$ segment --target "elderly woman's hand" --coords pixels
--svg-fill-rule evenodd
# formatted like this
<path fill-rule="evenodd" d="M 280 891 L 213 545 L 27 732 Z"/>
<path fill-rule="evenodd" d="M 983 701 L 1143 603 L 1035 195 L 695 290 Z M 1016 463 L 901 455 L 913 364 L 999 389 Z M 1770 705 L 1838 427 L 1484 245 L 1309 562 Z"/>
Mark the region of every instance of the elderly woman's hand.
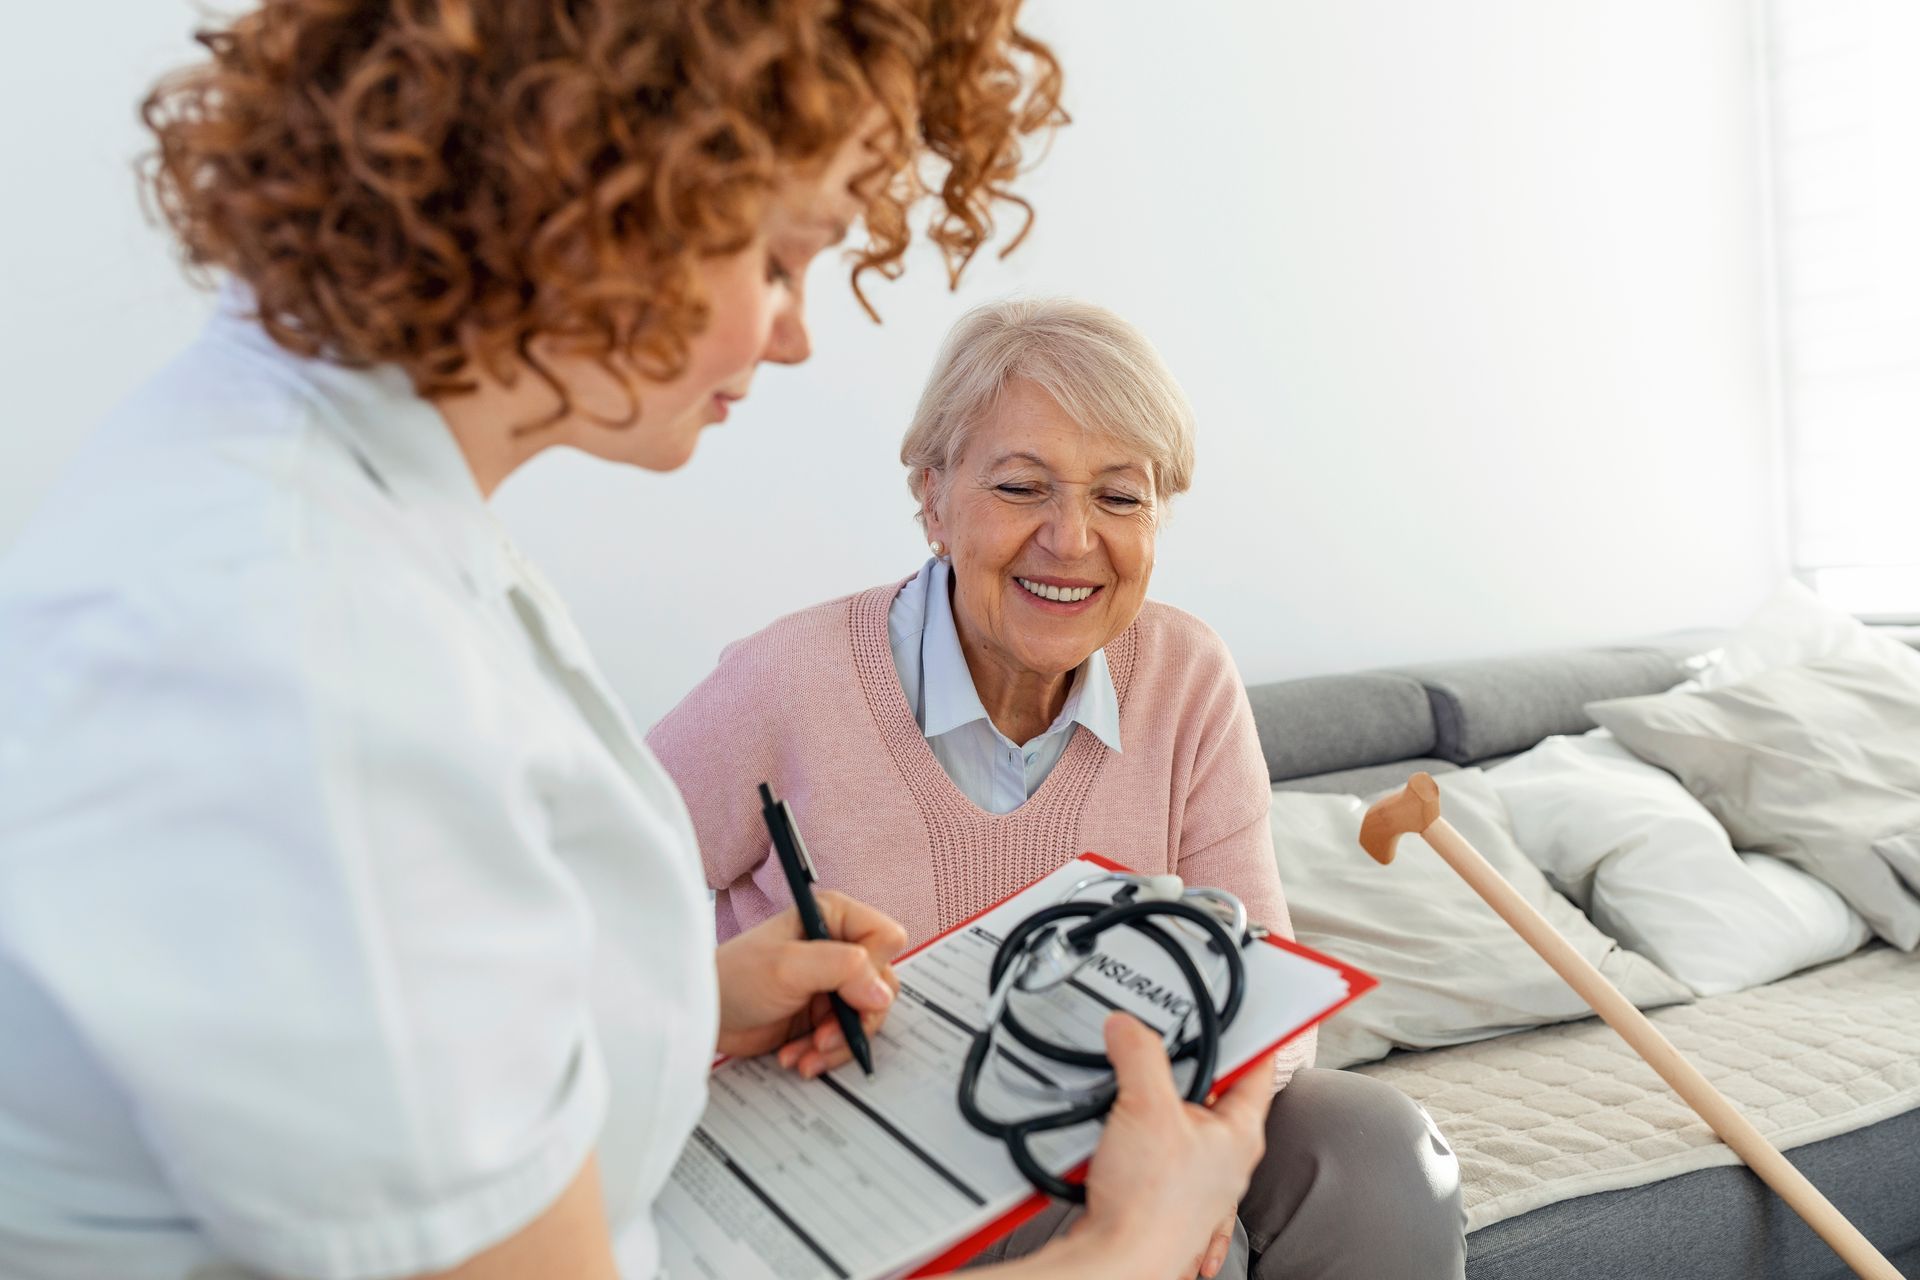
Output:
<path fill-rule="evenodd" d="M 852 1059 L 832 1012 L 827 993 L 838 993 L 860 1016 L 869 1036 L 879 1029 L 900 985 L 890 963 L 906 945 L 905 929 L 880 911 L 831 890 L 815 894 L 832 941 L 807 941 L 794 907 L 727 941 L 716 953 L 720 998 L 718 1052 L 731 1055 L 754 1055 L 779 1049 L 780 1064 L 811 1078 Z"/>

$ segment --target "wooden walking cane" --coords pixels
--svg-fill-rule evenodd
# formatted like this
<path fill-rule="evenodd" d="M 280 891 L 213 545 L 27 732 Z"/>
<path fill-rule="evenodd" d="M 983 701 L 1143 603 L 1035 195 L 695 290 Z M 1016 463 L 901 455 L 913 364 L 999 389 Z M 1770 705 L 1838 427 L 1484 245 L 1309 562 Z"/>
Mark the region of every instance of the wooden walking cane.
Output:
<path fill-rule="evenodd" d="M 1400 836 L 1419 835 L 1656 1071 L 1729 1147 L 1829 1244 L 1854 1273 L 1865 1280 L 1901 1280 L 1900 1273 L 1674 1046 L 1441 816 L 1438 784 L 1426 773 L 1419 773 L 1398 793 L 1376 802 L 1365 815 L 1358 842 L 1381 865 L 1391 863 Z"/>

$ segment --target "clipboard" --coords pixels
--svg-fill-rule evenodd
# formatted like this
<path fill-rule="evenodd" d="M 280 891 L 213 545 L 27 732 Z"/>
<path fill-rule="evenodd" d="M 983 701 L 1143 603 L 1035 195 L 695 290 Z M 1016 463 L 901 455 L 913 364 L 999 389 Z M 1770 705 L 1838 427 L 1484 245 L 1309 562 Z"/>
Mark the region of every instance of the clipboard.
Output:
<path fill-rule="evenodd" d="M 876 1074 L 871 1082 L 849 1066 L 807 1083 L 760 1058 L 716 1063 L 709 1106 L 655 1206 L 665 1265 L 672 1280 L 773 1280 L 896 1280 L 947 1273 L 1040 1211 L 1049 1202 L 1017 1174 L 1002 1145 L 967 1128 L 953 1099 L 961 1061 L 985 1002 L 985 964 L 998 944 L 998 930 L 1059 899 L 1066 887 L 1090 874 L 1131 869 L 1089 852 L 904 954 L 896 964 L 902 995 L 875 1042 Z M 1377 985 L 1368 974 L 1289 940 L 1268 936 L 1246 954 L 1248 1000 L 1223 1039 L 1217 1094 L 1272 1052 Z M 1097 1042 L 1097 1022 L 1113 1007 L 1171 1026 L 1173 993 L 1147 980 L 1157 947 L 1118 929 L 1102 941 L 1104 964 L 1090 967 L 1088 983 L 1062 998 L 1068 1043 Z M 1089 1125 L 1051 1135 L 1050 1165 L 1072 1180 L 1083 1178 L 1099 1129 Z M 1040 1074 L 1007 1053 L 1009 1078 Z"/>

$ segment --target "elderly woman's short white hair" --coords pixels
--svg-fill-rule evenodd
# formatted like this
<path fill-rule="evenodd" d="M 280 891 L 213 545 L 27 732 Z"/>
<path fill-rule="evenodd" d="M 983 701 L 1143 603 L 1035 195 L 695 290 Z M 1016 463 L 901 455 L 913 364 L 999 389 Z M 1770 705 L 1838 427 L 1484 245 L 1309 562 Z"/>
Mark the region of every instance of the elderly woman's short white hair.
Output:
<path fill-rule="evenodd" d="M 922 510 L 933 497 L 926 489 L 926 469 L 943 475 L 964 454 L 972 428 L 992 415 L 1007 384 L 1022 379 L 1044 389 L 1073 421 L 1139 455 L 1150 469 L 1157 497 L 1163 500 L 1189 488 L 1194 464 L 1194 416 L 1189 402 L 1152 345 L 1135 327 L 1105 309 L 1079 300 L 1057 299 L 1011 299 L 982 306 L 964 315 L 947 337 L 902 444 L 901 460 L 909 469 L 908 484 Z"/>

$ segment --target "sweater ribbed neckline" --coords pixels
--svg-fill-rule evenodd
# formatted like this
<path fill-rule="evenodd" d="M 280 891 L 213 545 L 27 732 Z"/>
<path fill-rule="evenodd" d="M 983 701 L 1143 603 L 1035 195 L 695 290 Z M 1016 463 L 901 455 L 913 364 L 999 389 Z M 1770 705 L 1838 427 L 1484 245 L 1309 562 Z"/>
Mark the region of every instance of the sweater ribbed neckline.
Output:
<path fill-rule="evenodd" d="M 920 812 L 928 834 L 937 907 L 941 929 L 949 928 L 1079 854 L 1080 820 L 1093 786 L 1111 752 L 1083 726 L 1076 726 L 1070 744 L 1038 790 L 1019 807 L 1005 814 L 993 814 L 977 806 L 947 775 L 914 719 L 893 660 L 888 630 L 888 610 L 905 581 L 856 594 L 848 602 L 853 666 L 868 708 L 897 775 Z M 1105 647 L 1119 709 L 1125 714 L 1138 648 L 1137 625 L 1131 625 Z"/>

